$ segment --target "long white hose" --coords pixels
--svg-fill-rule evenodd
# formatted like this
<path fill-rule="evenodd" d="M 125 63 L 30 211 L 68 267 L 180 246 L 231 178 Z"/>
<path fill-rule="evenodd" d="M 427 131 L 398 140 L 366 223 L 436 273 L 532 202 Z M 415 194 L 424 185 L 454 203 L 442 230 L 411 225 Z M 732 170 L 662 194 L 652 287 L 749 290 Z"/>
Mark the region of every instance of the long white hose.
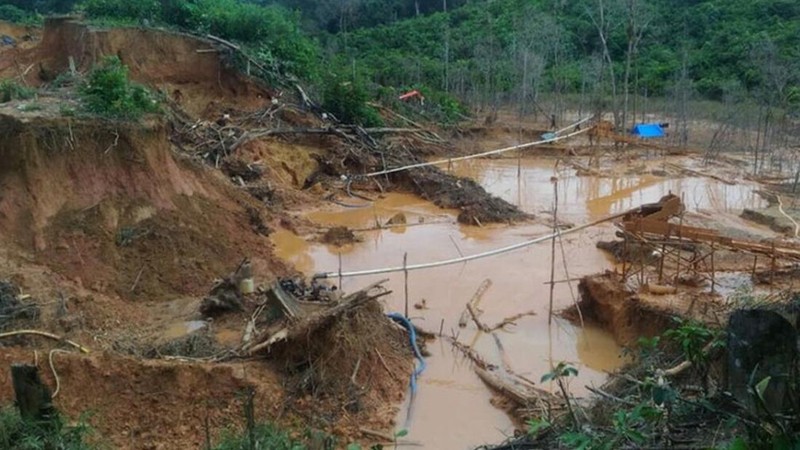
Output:
<path fill-rule="evenodd" d="M 565 131 L 576 127 L 590 120 L 592 117 L 588 117 L 553 133 L 557 136 L 550 139 L 546 139 L 517 145 L 466 156 L 445 159 L 429 162 L 419 163 L 365 174 L 360 176 L 367 177 L 373 177 L 423 167 L 443 164 L 501 154 L 507 152 L 536 146 L 556 142 L 574 137 L 590 130 L 590 128 L 579 130 L 562 136 L 558 136 Z"/>
<path fill-rule="evenodd" d="M 413 265 L 401 266 L 346 272 L 324 272 L 315 274 L 314 278 L 319 279 L 323 278 L 350 277 L 354 277 L 426 269 L 456 264 L 506 253 L 559 237 L 580 231 L 593 226 L 619 218 L 629 213 L 627 211 L 625 212 L 613 215 L 588 223 L 577 226 L 559 233 L 553 233 L 530 240 L 504 247 L 489 251 L 457 258 Z"/>

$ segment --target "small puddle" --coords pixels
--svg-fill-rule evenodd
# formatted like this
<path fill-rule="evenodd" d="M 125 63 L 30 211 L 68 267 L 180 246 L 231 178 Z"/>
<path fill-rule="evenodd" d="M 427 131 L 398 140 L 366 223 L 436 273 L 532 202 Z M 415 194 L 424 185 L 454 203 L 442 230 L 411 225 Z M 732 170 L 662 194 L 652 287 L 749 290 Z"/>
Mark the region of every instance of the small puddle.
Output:
<path fill-rule="evenodd" d="M 574 395 L 586 395 L 585 385 L 601 385 L 608 373 L 624 364 L 620 348 L 608 332 L 594 326 L 579 327 L 557 317 L 548 326 L 550 244 L 540 244 L 507 254 L 409 274 L 409 304 L 426 300 L 427 310 L 417 310 L 410 306 L 409 315 L 423 329 L 458 336 L 459 341 L 472 346 L 493 364 L 502 362 L 495 339 L 477 331 L 473 323 L 462 329 L 457 324 L 465 305 L 485 278 L 493 282 L 481 300 L 482 321 L 491 326 L 512 315 L 532 310 L 536 313 L 497 333 L 513 370 L 536 381 L 562 360 L 577 367 L 580 375 L 570 383 Z M 368 207 L 311 212 L 308 218 L 324 226 L 343 225 L 356 229 L 373 227 L 402 212 L 410 226 L 360 232 L 363 242 L 339 248 L 308 242 L 283 229 L 272 234 L 279 255 L 308 275 L 318 272 L 337 272 L 341 258 L 343 271 L 400 266 L 407 252 L 409 264 L 437 261 L 491 250 L 549 233 L 543 225 L 467 227 L 455 223 L 453 212 L 443 210 L 412 195 L 388 194 Z M 427 449 L 468 449 L 484 443 L 499 442 L 515 430 L 507 415 L 489 404 L 493 393 L 476 377 L 469 363 L 449 345 L 439 340 L 429 346 L 428 368 L 419 381 L 419 388 L 410 413 L 404 407 L 397 419 L 397 427 L 410 430 L 407 438 Z M 734 209 L 756 205 L 760 199 L 746 186 L 730 186 L 705 178 L 669 179 L 646 176 L 607 179 L 575 176 L 573 169 L 559 174 L 559 217 L 578 224 L 654 201 L 670 192 L 686 194 L 688 207 Z M 535 214 L 552 209 L 552 161 L 523 160 L 519 179 L 516 160 L 479 160 L 460 163 L 453 168 L 459 174 L 477 179 L 488 191 Z M 607 224 L 564 237 L 562 246 L 556 246 L 556 280 L 575 278 L 613 268 L 611 260 L 594 246 L 599 239 L 613 239 L 615 229 Z M 356 290 L 386 277 L 394 294 L 387 299 L 386 311 L 404 311 L 403 273 L 342 279 L 344 292 Z M 558 311 L 572 305 L 578 294 L 576 283 L 557 283 L 554 288 L 554 309 Z M 556 387 L 545 384 L 540 387 L 554 391 Z"/>
<path fill-rule="evenodd" d="M 167 341 L 183 338 L 191 334 L 204 328 L 208 325 L 205 321 L 197 320 L 189 321 L 176 323 L 169 326 L 166 329 L 162 334 L 162 338 Z"/>

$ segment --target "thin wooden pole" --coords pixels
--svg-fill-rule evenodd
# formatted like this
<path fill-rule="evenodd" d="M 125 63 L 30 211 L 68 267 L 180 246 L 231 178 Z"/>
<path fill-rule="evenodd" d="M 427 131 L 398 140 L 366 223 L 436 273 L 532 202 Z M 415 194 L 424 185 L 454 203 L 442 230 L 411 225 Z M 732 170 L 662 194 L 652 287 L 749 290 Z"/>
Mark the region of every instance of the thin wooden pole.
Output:
<path fill-rule="evenodd" d="M 774 277 L 776 269 L 776 247 L 775 240 L 773 240 L 772 243 L 772 249 L 771 247 L 772 252 L 771 257 L 772 257 L 771 262 L 770 280 L 771 290 L 774 283 Z"/>
<path fill-rule="evenodd" d="M 555 257 L 556 239 L 551 239 L 551 261 L 550 284 L 549 307 L 548 325 L 552 323 L 553 312 L 554 290 L 555 282 L 554 284 L 555 268 Z M 554 201 L 553 224 L 554 235 L 558 230 L 558 179 L 554 176 L 552 179 L 554 187 Z"/>
<path fill-rule="evenodd" d="M 714 294 L 715 292 L 715 241 L 711 241 L 711 254 L 710 258 L 711 264 L 711 293 Z"/>
<path fill-rule="evenodd" d="M 404 281 L 405 307 L 404 311 L 405 313 L 405 317 L 409 317 L 409 306 L 408 283 L 407 257 L 408 256 L 407 252 L 406 252 L 403 259 Z"/>
<path fill-rule="evenodd" d="M 662 242 L 659 268 L 658 283 L 662 285 L 663 279 L 663 274 L 664 264 L 666 256 L 666 244 Z"/>
<path fill-rule="evenodd" d="M 757 254 L 754 254 L 754 259 L 752 271 L 752 276 L 755 277 L 756 275 L 757 266 L 758 256 Z"/>
<path fill-rule="evenodd" d="M 622 276 L 623 282 L 627 280 L 627 266 L 628 244 L 628 233 L 623 231 L 624 241 L 623 239 L 622 262 Z"/>
<path fill-rule="evenodd" d="M 338 254 L 338 287 L 340 294 L 342 291 L 342 256 L 340 251 Z"/>
<path fill-rule="evenodd" d="M 682 234 L 683 228 L 682 230 L 684 215 L 682 212 L 679 219 L 678 239 L 677 259 L 676 280 L 675 278 L 676 285 L 678 284 L 680 277 L 681 264 L 682 250 Z"/>

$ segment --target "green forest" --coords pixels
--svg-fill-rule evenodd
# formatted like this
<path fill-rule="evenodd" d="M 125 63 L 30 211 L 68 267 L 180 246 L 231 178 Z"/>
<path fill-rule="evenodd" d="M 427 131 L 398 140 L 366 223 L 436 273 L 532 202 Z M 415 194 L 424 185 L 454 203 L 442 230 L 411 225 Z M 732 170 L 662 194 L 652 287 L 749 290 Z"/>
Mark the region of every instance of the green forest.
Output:
<path fill-rule="evenodd" d="M 35 22 L 41 15 L 79 11 L 91 19 L 173 27 L 215 35 L 245 44 L 277 74 L 300 78 L 319 95 L 341 95 L 341 82 L 353 83 L 348 89 L 357 99 L 394 98 L 396 93 L 409 88 L 420 89 L 445 118 L 464 112 L 463 106 L 517 107 L 521 113 L 536 112 L 542 102 L 549 102 L 548 111 L 560 111 L 551 105 L 577 98 L 599 110 L 614 111 L 616 120 L 630 123 L 629 112 L 634 97 L 701 99 L 725 102 L 745 102 L 787 117 L 797 116 L 800 105 L 800 2 L 792 0 L 440 0 L 273 0 L 146 0 L 135 2 L 120 0 L 2 0 L 0 19 Z M 365 120 L 363 110 L 337 111 L 354 120 Z"/>

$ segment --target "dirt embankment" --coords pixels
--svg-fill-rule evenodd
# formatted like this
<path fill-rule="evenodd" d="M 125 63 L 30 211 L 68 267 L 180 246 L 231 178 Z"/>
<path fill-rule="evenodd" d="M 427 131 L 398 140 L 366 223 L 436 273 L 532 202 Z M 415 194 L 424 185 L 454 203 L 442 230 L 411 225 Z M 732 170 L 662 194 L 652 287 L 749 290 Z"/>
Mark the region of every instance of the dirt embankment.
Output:
<path fill-rule="evenodd" d="M 242 411 L 245 389 L 252 386 L 255 390 L 255 402 L 258 420 L 278 415 L 283 401 L 279 381 L 272 373 L 253 363 L 232 365 L 203 365 L 156 361 L 145 362 L 108 353 L 100 353 L 90 356 L 58 353 L 53 355 L 53 365 L 59 378 L 59 392 L 54 401 L 57 408 L 69 418 L 75 420 L 85 414 L 95 431 L 99 441 L 115 448 L 145 449 L 200 448 L 205 444 L 206 425 L 214 443 L 227 428 L 242 428 L 244 421 Z M 4 367 L 23 361 L 33 363 L 33 350 L 17 348 L 0 350 L 0 363 Z M 12 385 L 8 371 L 4 370 L 0 372 L 0 403 L 7 404 L 13 401 Z M 46 352 L 40 352 L 39 363 L 40 372 L 45 382 L 55 389 L 56 381 L 48 365 Z"/>
<path fill-rule="evenodd" d="M 94 290 L 114 293 L 124 298 L 163 299 L 178 295 L 199 295 L 207 289 L 211 280 L 229 270 L 244 256 L 250 256 L 262 278 L 286 272 L 287 268 L 272 257 L 269 241 L 253 223 L 269 220 L 268 213 L 254 199 L 231 186 L 215 172 L 190 161 L 176 159 L 168 146 L 165 123 L 155 120 L 139 124 L 41 117 L 24 121 L 3 113 L 0 117 L 0 130 L 6 138 L 0 144 L 0 156 L 5 162 L 0 170 L 0 185 L 4 186 L 0 200 L 0 229 L 9 244 L 34 253 L 40 261 L 64 276 Z"/>
<path fill-rule="evenodd" d="M 261 84 L 238 73 L 232 65 L 232 54 L 208 40 L 172 32 L 135 28 L 98 29 L 70 18 L 46 18 L 44 30 L 37 45 L 17 46 L 0 52 L 0 78 L 16 78 L 33 87 L 51 82 L 61 74 L 69 71 L 71 63 L 78 72 L 86 71 L 109 55 L 116 55 L 129 69 L 133 80 L 157 88 L 166 96 L 194 116 L 216 119 L 229 109 L 256 109 L 268 103 L 276 93 Z"/>
<path fill-rule="evenodd" d="M 612 272 L 606 272 L 601 274 L 588 276 L 581 279 L 579 286 L 581 297 L 579 305 L 583 314 L 590 319 L 595 321 L 610 331 L 621 345 L 635 345 L 637 338 L 656 336 L 673 327 L 672 317 L 678 317 L 695 320 L 717 326 L 724 325 L 718 322 L 726 317 L 728 309 L 721 300 L 720 296 L 706 293 L 678 292 L 670 294 L 662 292 L 655 293 L 642 290 L 635 292 L 623 283 L 620 275 Z M 567 310 L 566 316 L 572 317 L 575 312 Z"/>

